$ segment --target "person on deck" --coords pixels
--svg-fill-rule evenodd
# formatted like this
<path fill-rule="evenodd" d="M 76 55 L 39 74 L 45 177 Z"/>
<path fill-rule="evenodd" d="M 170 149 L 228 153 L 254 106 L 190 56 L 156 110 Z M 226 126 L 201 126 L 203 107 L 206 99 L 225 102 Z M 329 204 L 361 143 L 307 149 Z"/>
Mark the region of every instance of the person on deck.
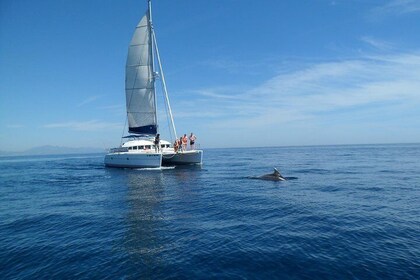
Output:
<path fill-rule="evenodd" d="M 176 154 L 178 151 L 182 151 L 181 139 L 182 137 L 178 139 L 178 138 L 175 139 L 174 148 Z"/>
<path fill-rule="evenodd" d="M 177 138 L 174 143 L 174 152 L 177 153 L 179 148 L 179 141 Z"/>
<path fill-rule="evenodd" d="M 196 137 L 191 131 L 191 133 L 189 137 L 190 143 L 190 150 L 195 150 L 195 143 Z"/>
<path fill-rule="evenodd" d="M 178 143 L 178 151 L 179 149 L 182 153 L 183 149 L 182 144 L 182 137 L 183 139 L 182 135 L 179 139 L 178 141 L 177 139 Z"/>
<path fill-rule="evenodd" d="M 184 136 L 182 138 L 182 148 L 184 152 L 185 150 L 186 152 L 187 148 L 188 139 L 185 133 Z"/>
<path fill-rule="evenodd" d="M 154 140 L 155 148 L 155 152 L 158 152 L 160 149 L 160 134 L 157 134 Z"/>

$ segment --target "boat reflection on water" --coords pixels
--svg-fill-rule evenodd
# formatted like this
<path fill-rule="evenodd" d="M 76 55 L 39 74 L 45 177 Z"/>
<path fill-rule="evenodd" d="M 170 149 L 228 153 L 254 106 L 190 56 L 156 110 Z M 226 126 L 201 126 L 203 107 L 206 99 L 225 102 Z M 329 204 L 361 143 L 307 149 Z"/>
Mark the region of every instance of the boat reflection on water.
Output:
<path fill-rule="evenodd" d="M 178 268 L 177 264 L 180 258 L 189 256 L 188 249 L 191 243 L 200 239 L 200 232 L 196 231 L 199 221 L 194 214 L 195 209 L 199 208 L 202 201 L 201 193 L 203 186 L 201 178 L 203 174 L 200 166 L 178 166 L 176 167 L 166 167 L 162 169 L 105 169 L 111 179 L 117 182 L 113 187 L 120 196 L 118 200 L 122 203 L 121 230 L 121 240 L 115 240 L 115 246 L 124 262 L 128 275 L 155 279 L 160 275 L 165 275 L 169 272 L 177 274 Z"/>
<path fill-rule="evenodd" d="M 164 248 L 168 243 L 160 233 L 165 226 L 165 223 L 162 210 L 165 190 L 163 183 L 163 175 L 161 171 L 157 170 L 150 171 L 138 170 L 127 170 L 127 197 L 126 195 L 127 207 L 126 223 L 127 228 L 123 243 L 124 250 L 129 256 L 130 266 L 136 266 L 143 277 L 152 277 L 163 264 L 160 263 L 162 252 L 168 248 Z"/>

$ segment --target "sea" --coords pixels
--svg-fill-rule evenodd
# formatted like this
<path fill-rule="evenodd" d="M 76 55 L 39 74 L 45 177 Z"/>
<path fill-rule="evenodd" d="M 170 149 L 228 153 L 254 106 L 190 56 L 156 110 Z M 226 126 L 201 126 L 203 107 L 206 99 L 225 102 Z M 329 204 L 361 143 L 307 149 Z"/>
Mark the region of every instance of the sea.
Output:
<path fill-rule="evenodd" d="M 203 166 L 165 167 L 161 169 L 121 169 L 104 167 L 102 154 L 0 157 L 0 279 L 420 279 L 420 144 L 394 144 L 390 145 L 361 145 L 204 149 Z M 252 178 L 273 172 L 273 167 L 278 168 L 287 181 L 265 181 Z"/>

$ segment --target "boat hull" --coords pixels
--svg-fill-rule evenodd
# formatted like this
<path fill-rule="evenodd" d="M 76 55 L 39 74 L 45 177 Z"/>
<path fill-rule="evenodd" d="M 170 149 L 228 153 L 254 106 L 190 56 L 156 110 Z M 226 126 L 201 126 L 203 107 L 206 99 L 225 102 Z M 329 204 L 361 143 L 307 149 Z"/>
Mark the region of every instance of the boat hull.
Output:
<path fill-rule="evenodd" d="M 201 165 L 202 163 L 203 151 L 201 150 L 192 150 L 194 151 L 177 152 L 179 153 L 171 152 L 165 152 L 163 153 L 162 162 L 163 165 Z"/>
<path fill-rule="evenodd" d="M 125 153 L 110 153 L 106 155 L 104 160 L 105 166 L 109 167 L 130 168 L 156 168 L 161 167 L 162 161 L 162 153 L 133 153 L 127 152 Z"/>

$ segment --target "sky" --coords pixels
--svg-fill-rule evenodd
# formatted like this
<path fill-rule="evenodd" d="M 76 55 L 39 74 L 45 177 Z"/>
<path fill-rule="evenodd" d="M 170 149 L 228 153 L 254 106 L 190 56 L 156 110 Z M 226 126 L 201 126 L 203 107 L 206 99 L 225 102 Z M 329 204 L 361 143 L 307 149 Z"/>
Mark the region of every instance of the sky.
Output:
<path fill-rule="evenodd" d="M 178 134 L 195 132 L 200 148 L 388 143 L 420 143 L 420 0 L 260 0 L 153 0 L 153 21 Z M 147 8 L 147 0 L 0 0 L 0 151 L 20 151 L 42 145 L 107 148 L 120 145 L 121 135 L 127 135 L 124 85 L 125 65 L 128 46 L 135 27 Z M 160 116 L 159 128 L 165 138 L 168 127 L 167 120 Z"/>

